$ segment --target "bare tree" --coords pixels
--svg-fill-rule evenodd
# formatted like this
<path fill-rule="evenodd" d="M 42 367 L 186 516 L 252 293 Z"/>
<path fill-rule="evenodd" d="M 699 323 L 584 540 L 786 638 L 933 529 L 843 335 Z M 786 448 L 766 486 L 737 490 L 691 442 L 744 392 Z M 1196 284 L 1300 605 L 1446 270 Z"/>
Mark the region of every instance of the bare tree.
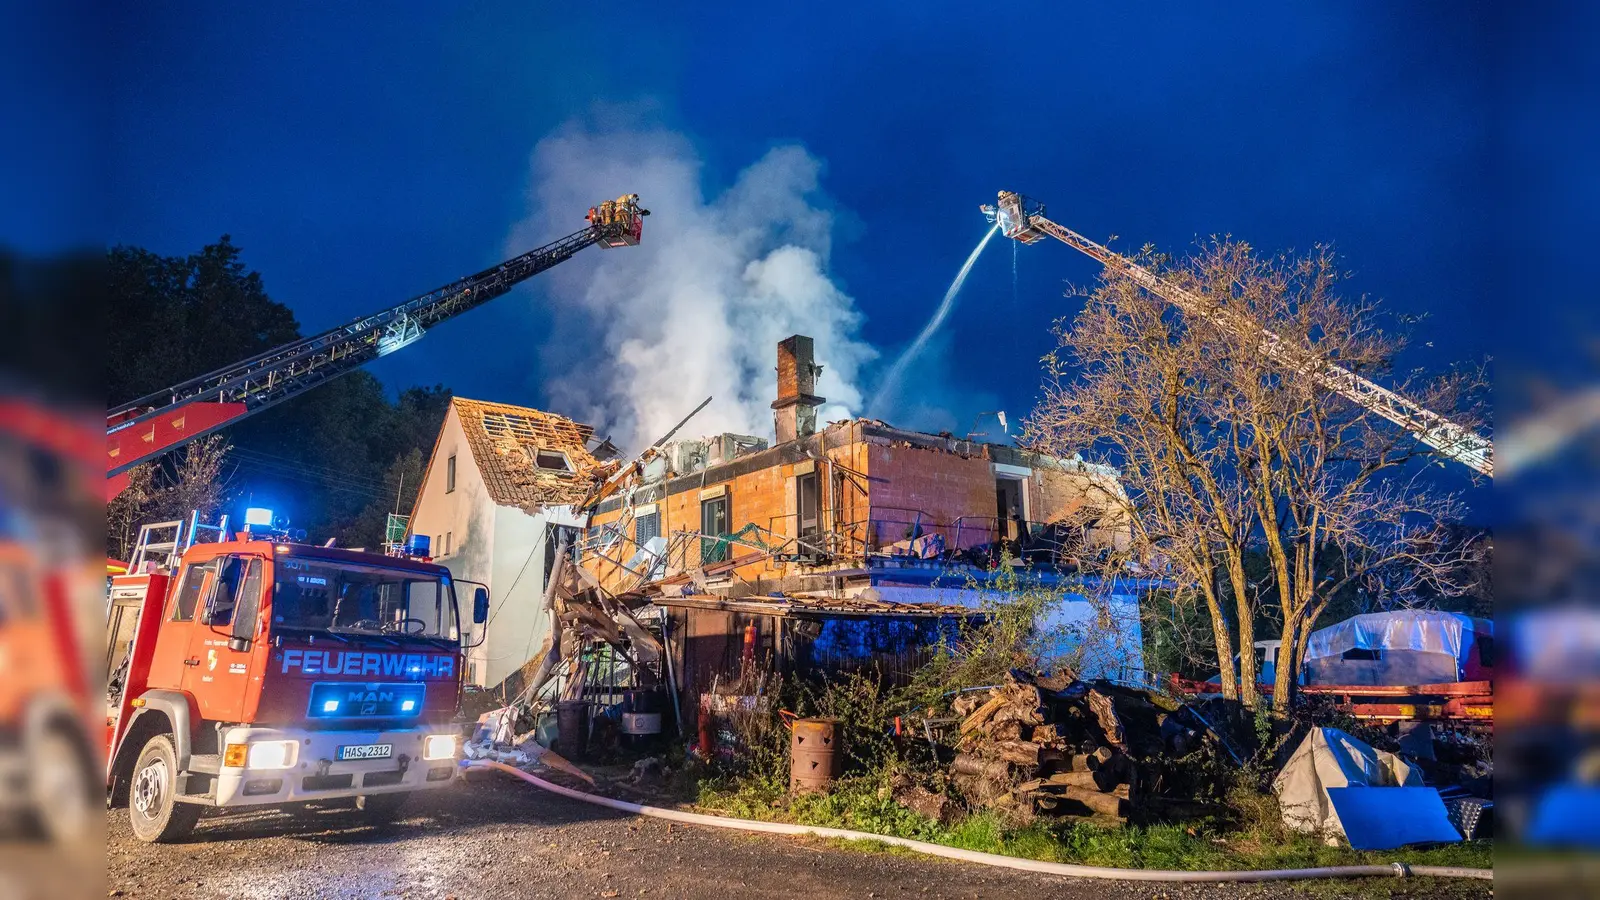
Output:
<path fill-rule="evenodd" d="M 1302 256 L 1261 257 L 1243 242 L 1211 240 L 1177 265 L 1146 247 L 1136 261 L 1212 303 L 1205 315 L 1189 316 L 1143 290 L 1113 266 L 1084 298 L 1086 306 L 1074 321 L 1058 326 L 1059 347 L 1047 360 L 1046 394 L 1027 425 L 1025 442 L 1054 456 L 1089 450 L 1121 466 L 1124 494 L 1102 498 L 1123 511 L 1134 537 L 1125 551 L 1093 561 L 1111 575 L 1134 565 L 1157 568 L 1208 611 L 1225 695 L 1256 705 L 1255 629 L 1258 620 L 1277 621 L 1282 645 L 1274 690 L 1286 709 L 1306 638 L 1331 600 L 1352 588 L 1367 590 L 1382 604 L 1410 603 L 1424 585 L 1432 597 L 1460 591 L 1449 579 L 1478 548 L 1442 539 L 1444 530 L 1461 516 L 1460 496 L 1438 489 L 1419 463 L 1432 452 L 1397 428 L 1325 389 L 1313 374 L 1322 361 L 1332 360 L 1358 375 L 1400 382 L 1396 388 L 1426 406 L 1473 425 L 1470 401 L 1483 382 L 1480 373 L 1394 378 L 1394 362 L 1405 340 L 1380 329 L 1374 303 L 1340 297 L 1334 257 L 1324 248 Z M 1269 332 L 1290 349 L 1288 362 L 1262 351 Z M 1268 562 L 1264 578 L 1247 563 L 1257 554 Z M 1237 679 L 1230 661 L 1236 647 L 1241 657 Z"/>
<path fill-rule="evenodd" d="M 189 444 L 179 455 L 134 467 L 130 470 L 127 488 L 107 505 L 107 554 L 126 561 L 131 554 L 141 525 L 159 521 L 187 518 L 192 511 L 199 511 L 202 520 L 210 521 L 230 498 L 231 490 L 227 462 L 230 445 L 223 436 L 213 435 Z"/>

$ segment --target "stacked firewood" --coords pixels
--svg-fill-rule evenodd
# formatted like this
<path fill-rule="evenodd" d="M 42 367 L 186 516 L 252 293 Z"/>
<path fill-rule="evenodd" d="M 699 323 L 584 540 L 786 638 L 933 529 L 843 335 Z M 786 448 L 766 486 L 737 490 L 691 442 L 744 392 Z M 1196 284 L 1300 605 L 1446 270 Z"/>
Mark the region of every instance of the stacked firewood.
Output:
<path fill-rule="evenodd" d="M 989 690 L 961 695 L 951 706 L 960 719 L 950 769 L 950 781 L 972 807 L 995 808 L 1025 818 L 1041 815 L 1088 817 L 1103 821 L 1126 822 L 1139 774 L 1128 746 L 1128 738 L 1113 695 L 1108 686 L 1098 686 L 1061 678 L 1052 681 L 1013 671 L 1002 684 Z"/>

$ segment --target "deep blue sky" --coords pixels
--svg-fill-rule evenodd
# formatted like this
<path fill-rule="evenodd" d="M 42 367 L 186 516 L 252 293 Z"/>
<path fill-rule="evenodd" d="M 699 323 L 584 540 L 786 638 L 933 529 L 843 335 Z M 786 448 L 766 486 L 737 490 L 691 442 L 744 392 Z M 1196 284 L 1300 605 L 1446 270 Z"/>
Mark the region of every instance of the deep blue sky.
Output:
<path fill-rule="evenodd" d="M 499 259 L 510 226 L 525 214 L 529 151 L 539 139 L 597 102 L 655 102 L 662 123 L 689 136 L 706 160 L 710 191 L 779 142 L 798 142 L 827 163 L 823 188 L 857 223 L 834 253 L 832 272 L 867 315 L 864 337 L 890 351 L 917 331 L 984 227 L 975 207 L 1006 187 L 1046 200 L 1053 217 L 1090 236 L 1181 249 L 1204 234 L 1229 233 L 1274 250 L 1332 240 L 1356 274 L 1355 285 L 1405 312 L 1428 312 L 1426 364 L 1486 356 L 1498 336 L 1530 328 L 1527 315 L 1504 319 L 1508 300 L 1528 297 L 1508 256 L 1554 252 L 1541 236 L 1568 234 L 1581 220 L 1551 222 L 1539 202 L 1553 195 L 1593 196 L 1595 181 L 1551 183 L 1583 156 L 1592 112 L 1538 106 L 1522 64 L 1541 62 L 1565 79 L 1594 71 L 1571 29 L 1560 52 L 1545 47 L 1545 17 L 1514 12 L 1496 18 L 1462 3 L 1149 4 L 1139 13 L 1108 4 L 840 4 L 795 4 L 793 10 L 616 2 L 591 6 L 514 3 L 353 5 L 124 4 L 109 10 L 102 53 L 69 75 L 108 84 L 106 239 L 181 254 L 230 232 L 269 287 L 312 330 L 397 301 Z M 1060 245 L 1024 248 L 1013 293 L 1010 245 L 996 242 L 980 263 L 948 328 L 961 380 L 1017 415 L 1031 404 L 1052 318 L 1071 312 L 1060 282 L 1091 280 L 1094 266 Z M 538 404 L 536 349 L 542 332 L 537 283 L 521 296 L 472 313 L 374 368 L 390 384 L 443 382 L 464 395 Z M 1507 158 L 1538 160 L 1531 195 L 1503 177 Z M 1582 302 L 1562 315 L 1586 320 Z"/>

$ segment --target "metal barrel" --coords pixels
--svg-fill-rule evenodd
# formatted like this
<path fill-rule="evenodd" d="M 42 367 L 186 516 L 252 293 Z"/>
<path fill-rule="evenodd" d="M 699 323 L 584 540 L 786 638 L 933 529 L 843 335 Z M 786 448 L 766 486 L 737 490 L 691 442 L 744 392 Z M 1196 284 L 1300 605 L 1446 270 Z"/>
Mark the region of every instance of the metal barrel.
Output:
<path fill-rule="evenodd" d="M 791 736 L 790 791 L 802 793 L 826 790 L 842 772 L 844 756 L 839 720 L 826 718 L 799 719 L 793 723 Z"/>
<path fill-rule="evenodd" d="M 588 724 L 589 702 L 584 700 L 562 700 L 557 703 L 558 740 L 560 754 L 571 760 L 582 760 L 586 754 L 588 735 Z"/>

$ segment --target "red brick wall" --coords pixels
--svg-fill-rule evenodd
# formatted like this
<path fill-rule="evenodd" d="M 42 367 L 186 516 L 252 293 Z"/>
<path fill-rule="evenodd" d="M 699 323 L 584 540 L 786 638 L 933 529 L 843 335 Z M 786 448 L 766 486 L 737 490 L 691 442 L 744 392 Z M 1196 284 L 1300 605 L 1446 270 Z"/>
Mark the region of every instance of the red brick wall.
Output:
<path fill-rule="evenodd" d="M 968 548 L 991 542 L 995 538 L 996 484 L 992 461 L 980 456 L 966 458 L 952 453 L 862 440 L 859 425 L 848 426 L 846 443 L 827 451 L 826 457 L 838 465 L 815 464 L 821 486 L 825 520 L 833 530 L 853 538 L 848 547 L 877 549 L 907 538 L 907 531 L 920 519 L 922 533 L 942 533 L 949 548 Z M 724 481 L 706 481 L 702 487 L 728 486 L 730 531 L 737 532 L 752 522 L 761 528 L 760 538 L 770 544 L 796 535 L 795 464 L 781 464 Z M 1040 465 L 1033 468 L 1027 487 L 1029 520 L 1044 523 L 1075 518 L 1086 505 L 1102 505 L 1097 485 L 1115 490 L 1115 479 Z M 663 514 L 662 533 L 669 536 L 676 530 L 698 531 L 701 524 L 700 484 L 657 503 Z M 739 569 L 738 576 L 750 580 L 819 571 L 815 568 L 767 560 Z M 590 567 L 608 587 L 632 577 L 604 564 L 591 562 Z M 699 549 L 697 543 L 671 561 L 675 565 L 697 566 Z M 595 525 L 619 520 L 621 511 L 596 515 Z M 736 557 L 756 550 L 736 545 L 730 549 Z M 847 568 L 858 561 L 840 558 L 835 565 Z M 630 543 L 621 555 L 625 558 L 636 550 Z"/>
<path fill-rule="evenodd" d="M 949 547 L 971 547 L 993 540 L 996 511 L 996 485 L 990 461 L 982 457 L 964 458 L 950 453 L 906 447 L 868 444 L 867 472 L 871 480 L 871 505 L 877 539 L 882 546 L 903 539 L 920 511 L 922 533 L 942 532 Z"/>

